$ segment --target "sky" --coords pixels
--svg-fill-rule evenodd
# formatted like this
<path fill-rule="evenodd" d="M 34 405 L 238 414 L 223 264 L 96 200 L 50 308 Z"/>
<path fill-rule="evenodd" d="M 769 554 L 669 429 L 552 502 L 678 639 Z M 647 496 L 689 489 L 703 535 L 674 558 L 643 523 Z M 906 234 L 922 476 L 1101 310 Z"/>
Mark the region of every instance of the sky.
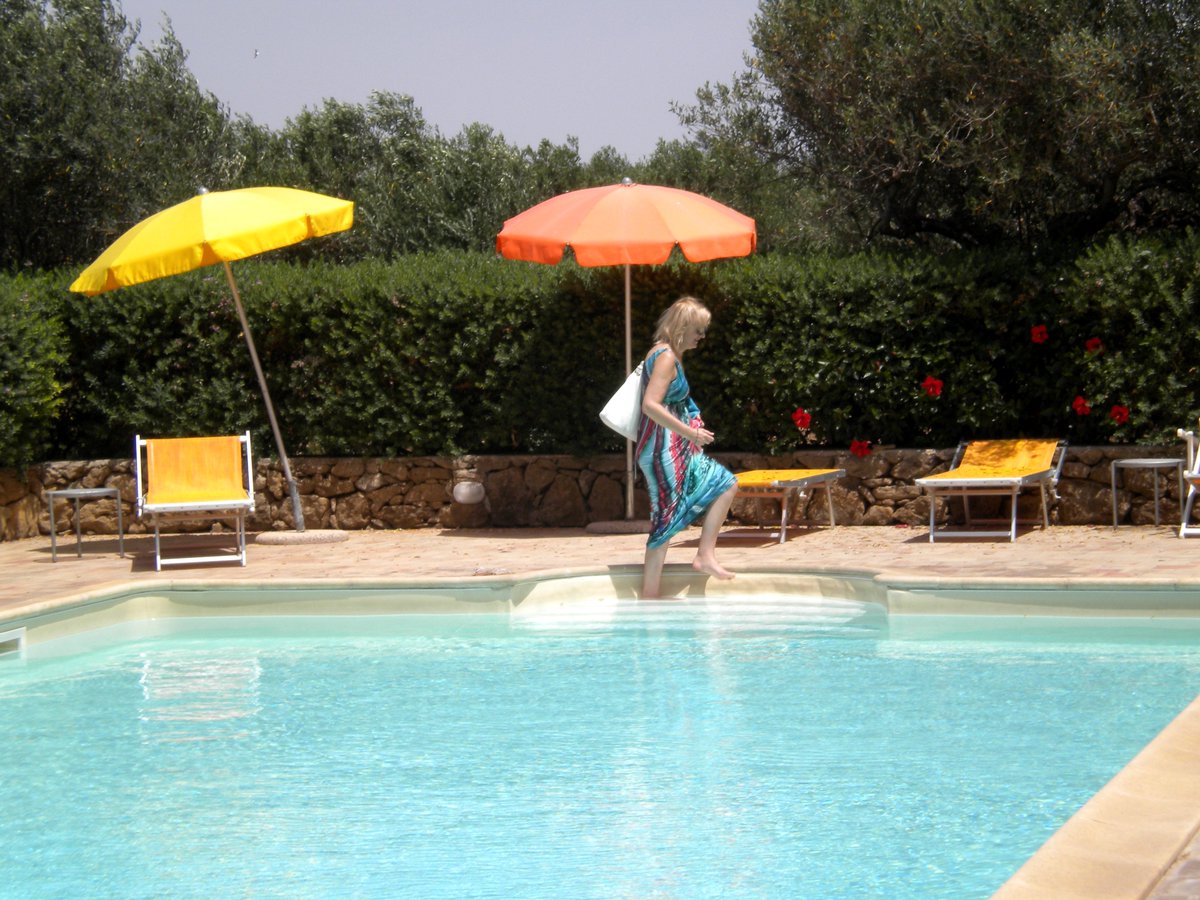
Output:
<path fill-rule="evenodd" d="M 743 58 L 751 49 L 750 28 L 759 0 L 321 0 L 119 0 L 126 19 L 142 21 L 141 42 L 151 45 L 160 35 L 165 14 L 188 55 L 188 66 L 202 89 L 213 94 L 235 114 L 246 114 L 259 124 L 278 129 L 306 108 L 317 109 L 326 98 L 363 105 L 374 90 L 411 95 L 428 122 L 449 138 L 474 121 L 490 126 L 513 145 L 536 145 L 545 138 L 559 145 L 576 136 L 584 160 L 607 144 L 635 162 L 651 154 L 658 140 L 687 137 L 670 107 L 671 102 L 694 103 L 696 90 L 707 82 L 728 82 L 745 67 Z"/>

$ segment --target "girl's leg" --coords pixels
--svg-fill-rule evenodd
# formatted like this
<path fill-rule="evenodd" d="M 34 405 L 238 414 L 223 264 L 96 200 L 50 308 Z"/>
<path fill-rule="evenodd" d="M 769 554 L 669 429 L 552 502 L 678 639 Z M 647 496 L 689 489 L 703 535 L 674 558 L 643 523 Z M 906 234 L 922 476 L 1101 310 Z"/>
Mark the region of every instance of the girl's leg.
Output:
<path fill-rule="evenodd" d="M 720 579 L 732 579 L 735 575 L 722 567 L 716 558 L 716 543 L 719 531 L 727 516 L 730 507 L 737 493 L 736 483 L 722 494 L 711 504 L 704 517 L 698 551 L 692 565 L 693 569 L 709 574 Z"/>
<path fill-rule="evenodd" d="M 659 597 L 661 576 L 663 570 L 668 546 L 668 542 L 653 548 L 648 546 L 645 553 L 643 580 L 641 599 L 651 599 Z"/>

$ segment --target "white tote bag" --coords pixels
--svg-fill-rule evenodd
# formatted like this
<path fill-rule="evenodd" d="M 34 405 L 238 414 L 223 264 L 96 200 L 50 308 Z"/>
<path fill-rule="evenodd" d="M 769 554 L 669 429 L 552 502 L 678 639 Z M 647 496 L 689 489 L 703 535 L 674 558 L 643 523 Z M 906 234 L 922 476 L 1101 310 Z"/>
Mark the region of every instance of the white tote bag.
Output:
<path fill-rule="evenodd" d="M 644 364 L 640 363 L 606 404 L 600 413 L 600 417 L 604 424 L 629 440 L 636 440 L 642 400 L 641 377 Z"/>

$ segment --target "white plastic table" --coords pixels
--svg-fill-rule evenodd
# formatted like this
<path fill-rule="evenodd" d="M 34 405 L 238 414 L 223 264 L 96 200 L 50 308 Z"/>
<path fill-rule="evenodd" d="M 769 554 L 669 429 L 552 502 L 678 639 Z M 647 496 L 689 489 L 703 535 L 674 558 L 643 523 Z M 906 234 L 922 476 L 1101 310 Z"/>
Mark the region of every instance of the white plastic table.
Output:
<path fill-rule="evenodd" d="M 55 498 L 69 499 L 74 501 L 75 515 L 75 528 L 77 544 L 77 558 L 82 556 L 81 526 L 79 517 L 80 501 L 110 497 L 114 499 L 117 518 L 119 554 L 124 559 L 123 532 L 123 522 L 119 488 L 113 487 L 101 487 L 97 488 L 69 488 L 45 491 L 49 508 L 50 531 L 52 551 L 52 561 L 57 561 L 57 550 L 55 516 Z"/>
<path fill-rule="evenodd" d="M 1111 465 L 1111 479 L 1113 522 L 1113 528 L 1118 527 L 1118 492 L 1117 482 L 1118 470 L 1124 468 L 1154 469 L 1154 520 L 1156 526 L 1160 524 L 1160 481 L 1157 470 L 1175 468 L 1180 488 L 1180 501 L 1182 509 L 1184 493 L 1183 469 L 1185 464 L 1183 459 L 1161 458 L 1130 458 L 1126 459 L 1114 459 Z"/>

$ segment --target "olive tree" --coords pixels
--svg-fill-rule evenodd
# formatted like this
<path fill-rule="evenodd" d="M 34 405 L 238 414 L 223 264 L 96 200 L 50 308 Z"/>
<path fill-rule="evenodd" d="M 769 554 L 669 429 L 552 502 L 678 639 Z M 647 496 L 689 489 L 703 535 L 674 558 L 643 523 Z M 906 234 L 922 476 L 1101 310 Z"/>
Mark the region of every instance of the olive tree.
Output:
<path fill-rule="evenodd" d="M 1153 227 L 1197 221 L 1195 195 L 1200 177 L 1200 101 L 1195 74 L 1200 57 L 1200 24 L 1192 5 L 1170 0 L 812 0 L 763 0 L 752 28 L 755 51 L 746 70 L 726 85 L 706 85 L 681 113 L 703 143 L 716 147 L 752 147 L 760 160 L 820 191 L 849 234 L 906 238 L 939 236 L 965 247 L 1015 239 L 1033 243 L 1049 236 L 1089 237 L 1107 229 Z"/>
<path fill-rule="evenodd" d="M 5 0 L 0 9 L 0 169 L 4 174 L 0 191 L 0 266 L 45 268 L 87 260 L 143 215 L 190 196 L 201 185 L 216 187 L 236 183 L 245 159 L 239 148 L 247 128 L 235 125 L 215 97 L 200 90 L 186 65 L 186 55 L 167 22 L 162 39 L 151 48 L 137 44 L 138 26 L 123 17 L 119 5 L 108 0 Z"/>

